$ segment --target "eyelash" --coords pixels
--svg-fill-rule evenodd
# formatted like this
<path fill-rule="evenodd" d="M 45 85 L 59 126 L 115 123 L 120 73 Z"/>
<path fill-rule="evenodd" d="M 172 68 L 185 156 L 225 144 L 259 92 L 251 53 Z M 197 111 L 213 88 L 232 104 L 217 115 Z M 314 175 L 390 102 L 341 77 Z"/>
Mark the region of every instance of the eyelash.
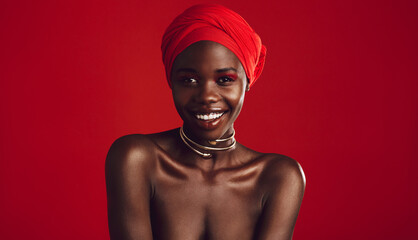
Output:
<path fill-rule="evenodd" d="M 236 80 L 232 77 L 228 76 L 223 76 L 219 78 L 218 81 L 218 82 L 223 83 L 227 83 L 235 81 Z"/>
<path fill-rule="evenodd" d="M 181 77 L 181 82 L 186 85 L 190 85 L 195 84 L 199 81 L 194 77 L 183 77 L 182 79 Z"/>
<path fill-rule="evenodd" d="M 220 85 L 227 85 L 235 81 L 236 80 L 236 76 L 235 75 L 229 76 L 231 75 L 224 75 L 220 77 L 219 77 L 216 82 Z M 184 85 L 194 85 L 198 83 L 198 79 L 197 77 L 189 76 L 183 76 L 185 77 L 181 77 L 180 80 Z"/>

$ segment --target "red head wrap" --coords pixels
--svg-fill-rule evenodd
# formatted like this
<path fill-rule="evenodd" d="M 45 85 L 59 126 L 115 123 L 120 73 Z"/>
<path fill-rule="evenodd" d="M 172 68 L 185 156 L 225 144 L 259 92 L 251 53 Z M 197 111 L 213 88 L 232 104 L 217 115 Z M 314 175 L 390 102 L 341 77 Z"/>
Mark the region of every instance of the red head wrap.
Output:
<path fill-rule="evenodd" d="M 170 77 L 173 63 L 176 57 L 180 53 L 193 43 L 204 40 L 214 41 L 223 45 L 233 52 L 238 58 L 243 66 L 251 87 L 261 74 L 264 64 L 266 49 L 262 44 L 260 38 L 248 24 L 240 15 L 221 5 L 213 4 L 198 4 L 187 9 L 175 19 L 168 27 L 164 34 L 161 47 L 163 60 L 165 66 L 168 83 L 171 85 Z"/>

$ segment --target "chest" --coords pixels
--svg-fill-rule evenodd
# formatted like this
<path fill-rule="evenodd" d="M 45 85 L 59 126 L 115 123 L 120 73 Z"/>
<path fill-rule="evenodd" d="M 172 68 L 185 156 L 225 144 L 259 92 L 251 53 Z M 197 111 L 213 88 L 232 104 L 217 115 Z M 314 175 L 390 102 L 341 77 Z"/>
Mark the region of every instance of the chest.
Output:
<path fill-rule="evenodd" d="M 151 210 L 153 221 L 153 228 L 163 228 L 169 232 L 170 239 L 183 238 L 187 233 L 187 236 L 195 236 L 194 240 L 204 236 L 212 236 L 205 239 L 222 239 L 230 234 L 234 234 L 234 238 L 239 234 L 252 235 L 247 232 L 253 230 L 262 208 L 262 203 L 263 191 L 258 185 L 258 178 L 259 172 L 255 169 L 241 169 L 234 171 L 205 172 L 194 169 L 179 172 L 175 169 L 166 170 L 161 170 L 155 175 L 153 197 L 151 201 Z"/>
<path fill-rule="evenodd" d="M 196 168 L 188 168 L 181 166 L 167 165 L 165 166 L 161 165 L 156 171 L 153 183 L 153 200 L 164 202 L 169 201 L 178 205 L 193 206 L 198 206 L 207 209 L 213 209 L 232 202 L 235 205 L 248 205 L 255 206 L 261 199 L 263 194 L 261 186 L 259 186 L 259 180 L 261 169 L 256 166 L 234 169 L 222 169 L 215 171 L 206 171 Z"/>

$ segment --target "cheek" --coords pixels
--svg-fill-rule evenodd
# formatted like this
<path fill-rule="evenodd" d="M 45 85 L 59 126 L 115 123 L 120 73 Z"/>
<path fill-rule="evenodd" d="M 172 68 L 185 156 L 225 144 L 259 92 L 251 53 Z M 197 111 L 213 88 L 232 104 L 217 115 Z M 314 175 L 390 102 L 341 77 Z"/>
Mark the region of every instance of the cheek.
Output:
<path fill-rule="evenodd" d="M 238 89 L 234 91 L 233 91 L 228 94 L 229 103 L 231 108 L 234 108 L 234 111 L 237 111 L 237 115 L 241 109 L 244 101 L 245 93 L 244 89 Z"/>
<path fill-rule="evenodd" d="M 189 91 L 182 91 L 174 90 L 173 88 L 172 95 L 174 103 L 174 104 L 176 108 L 179 113 L 183 112 L 185 107 L 189 102 L 191 96 Z"/>
<path fill-rule="evenodd" d="M 181 94 L 179 94 L 173 91 L 172 94 L 174 104 L 178 112 L 180 110 L 181 106 L 183 106 L 184 105 L 184 101 L 182 97 L 181 98 Z"/>
<path fill-rule="evenodd" d="M 173 95 L 173 99 L 176 110 L 181 119 L 184 119 L 185 115 L 185 103 L 183 102 L 181 98 L 180 99 L 176 98 L 177 97 Z"/>

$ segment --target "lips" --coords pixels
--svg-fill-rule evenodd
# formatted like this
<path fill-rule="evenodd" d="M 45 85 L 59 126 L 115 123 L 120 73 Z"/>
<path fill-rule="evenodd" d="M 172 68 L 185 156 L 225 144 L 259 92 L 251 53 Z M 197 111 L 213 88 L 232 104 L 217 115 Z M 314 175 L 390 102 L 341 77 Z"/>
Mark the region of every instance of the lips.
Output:
<path fill-rule="evenodd" d="M 210 121 L 212 121 L 221 117 L 225 112 L 211 112 L 209 113 L 197 113 L 193 115 L 199 120 Z"/>
<path fill-rule="evenodd" d="M 204 109 L 206 110 L 195 111 L 191 112 L 198 126 L 206 130 L 210 130 L 214 129 L 221 123 L 223 118 L 228 111 L 223 111 L 219 109 L 214 110 L 208 109 Z"/>

